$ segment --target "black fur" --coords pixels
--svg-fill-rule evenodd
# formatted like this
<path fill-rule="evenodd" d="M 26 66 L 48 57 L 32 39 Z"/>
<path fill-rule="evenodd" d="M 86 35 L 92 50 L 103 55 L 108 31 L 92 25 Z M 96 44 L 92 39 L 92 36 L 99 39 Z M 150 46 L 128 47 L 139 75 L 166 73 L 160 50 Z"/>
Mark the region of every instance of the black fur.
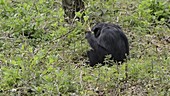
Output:
<path fill-rule="evenodd" d="M 92 27 L 92 32 L 88 31 L 87 33 L 86 31 L 86 38 L 92 49 L 87 52 L 87 56 L 88 56 L 90 62 L 90 66 L 93 66 L 97 64 L 97 63 L 101 63 L 103 66 L 104 64 L 103 62 L 106 55 L 110 55 L 112 56 L 111 59 L 112 59 L 116 62 L 124 62 L 126 58 L 129 54 L 129 46 L 127 37 L 125 35 L 120 27 L 120 26 L 114 24 L 106 23 L 99 23 Z M 94 32 L 94 34 L 91 33 Z"/>

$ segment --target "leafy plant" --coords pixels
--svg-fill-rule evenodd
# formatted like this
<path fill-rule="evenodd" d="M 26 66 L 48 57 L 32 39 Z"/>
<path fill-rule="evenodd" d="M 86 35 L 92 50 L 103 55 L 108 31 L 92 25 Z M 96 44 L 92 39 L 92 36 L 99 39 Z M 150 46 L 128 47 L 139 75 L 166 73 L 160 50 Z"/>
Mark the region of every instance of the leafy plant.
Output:
<path fill-rule="evenodd" d="M 170 29 L 166 26 L 168 23 L 170 6 L 169 2 L 163 0 L 159 1 L 153 0 L 131 0 L 127 1 L 123 0 L 84 0 L 85 5 L 85 9 L 84 23 L 76 20 L 70 24 L 64 21 L 64 12 L 61 6 L 61 0 L 0 0 L 0 76 L 0 95 L 20 95 L 24 96 L 31 95 L 55 95 L 86 95 L 107 95 L 112 96 L 123 95 L 127 96 L 136 95 L 165 96 L 169 95 L 170 65 L 170 55 L 169 51 L 170 41 Z M 121 65 L 116 65 L 109 57 L 105 59 L 105 62 L 113 66 L 104 65 L 104 66 L 89 67 L 88 65 L 86 53 L 89 47 L 84 35 L 85 31 L 96 22 L 107 22 L 118 23 L 129 39 L 130 51 L 130 60 L 129 60 Z M 75 16 L 82 17 L 82 13 L 77 12 Z"/>

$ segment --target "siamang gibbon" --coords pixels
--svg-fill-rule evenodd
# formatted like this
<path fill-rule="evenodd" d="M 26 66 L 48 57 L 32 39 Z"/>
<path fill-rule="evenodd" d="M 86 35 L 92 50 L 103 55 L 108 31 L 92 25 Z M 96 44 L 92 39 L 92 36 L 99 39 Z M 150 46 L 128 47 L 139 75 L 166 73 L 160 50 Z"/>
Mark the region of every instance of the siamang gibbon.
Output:
<path fill-rule="evenodd" d="M 91 30 L 86 32 L 86 38 L 88 42 L 92 49 L 88 51 L 87 52 L 87 56 L 89 59 L 90 66 L 93 66 L 99 63 L 103 65 L 105 65 L 104 60 L 106 56 L 107 55 L 111 55 L 111 59 L 115 61 L 114 62 L 122 63 L 126 60 L 128 55 L 129 55 L 129 45 L 128 40 L 126 36 L 123 32 L 120 26 L 115 24 L 109 23 L 99 23 L 97 24 L 91 28 Z"/>

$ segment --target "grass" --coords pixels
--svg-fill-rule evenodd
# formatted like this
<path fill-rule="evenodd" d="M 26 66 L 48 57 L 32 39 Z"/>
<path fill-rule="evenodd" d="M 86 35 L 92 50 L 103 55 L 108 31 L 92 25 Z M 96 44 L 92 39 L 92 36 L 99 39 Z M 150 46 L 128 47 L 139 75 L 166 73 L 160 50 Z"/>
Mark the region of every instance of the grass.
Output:
<path fill-rule="evenodd" d="M 119 0 L 109 0 L 104 3 L 99 0 L 94 1 L 90 0 L 85 2 L 86 10 L 85 23 L 83 23 L 76 21 L 72 24 L 67 24 L 64 20 L 64 13 L 61 6 L 61 1 L 55 1 L 41 0 L 37 1 L 31 0 L 1 0 L 0 3 L 0 78 L 0 95 L 4 96 L 9 95 L 39 95 L 79 95 L 87 96 L 100 95 L 115 96 L 117 95 L 130 96 L 134 95 L 139 96 L 169 96 L 170 92 L 170 49 L 170 29 L 166 20 L 170 13 L 170 5 L 168 1 L 162 0 L 159 6 L 161 10 L 154 10 L 156 16 L 150 13 L 154 11 L 150 7 L 153 3 L 148 0 L 141 1 L 139 0 L 134 1 L 134 0 L 127 1 Z M 129 40 L 130 48 L 130 57 L 131 59 L 122 65 L 114 65 L 110 67 L 106 66 L 89 67 L 84 63 L 87 61 L 86 52 L 90 47 L 84 37 L 85 31 L 89 25 L 99 21 L 112 22 L 120 25 L 123 29 Z M 162 14 L 161 11 L 167 9 L 164 13 L 165 18 L 158 20 L 156 19 Z M 166 4 L 163 7 L 162 4 Z"/>

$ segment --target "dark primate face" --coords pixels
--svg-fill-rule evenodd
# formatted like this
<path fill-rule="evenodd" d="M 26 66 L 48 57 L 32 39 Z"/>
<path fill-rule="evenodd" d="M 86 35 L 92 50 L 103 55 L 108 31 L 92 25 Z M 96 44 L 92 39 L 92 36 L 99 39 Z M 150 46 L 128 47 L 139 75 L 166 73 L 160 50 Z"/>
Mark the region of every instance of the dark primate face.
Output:
<path fill-rule="evenodd" d="M 99 37 L 101 30 L 102 29 L 97 28 L 93 31 L 94 33 L 94 35 L 97 39 Z"/>
<path fill-rule="evenodd" d="M 99 37 L 102 29 L 105 24 L 106 23 L 100 23 L 96 24 L 96 25 L 92 27 L 92 31 L 94 32 L 94 35 L 97 39 Z"/>

